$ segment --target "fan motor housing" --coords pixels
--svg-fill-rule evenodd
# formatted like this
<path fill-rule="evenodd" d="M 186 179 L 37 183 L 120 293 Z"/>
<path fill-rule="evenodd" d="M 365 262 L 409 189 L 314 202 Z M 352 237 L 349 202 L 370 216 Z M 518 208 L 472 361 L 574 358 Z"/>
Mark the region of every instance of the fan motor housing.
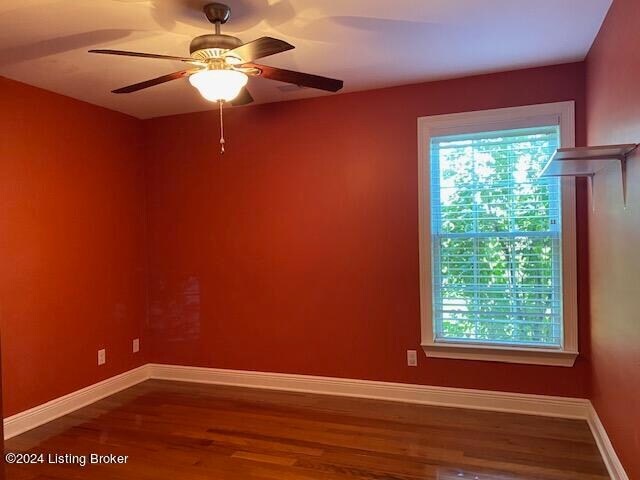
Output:
<path fill-rule="evenodd" d="M 210 34 L 199 36 L 193 39 L 190 45 L 190 52 L 193 57 L 205 59 L 208 58 L 216 58 L 220 56 L 220 50 L 225 51 L 237 48 L 242 45 L 242 41 L 238 38 L 233 36 L 221 34 Z"/>

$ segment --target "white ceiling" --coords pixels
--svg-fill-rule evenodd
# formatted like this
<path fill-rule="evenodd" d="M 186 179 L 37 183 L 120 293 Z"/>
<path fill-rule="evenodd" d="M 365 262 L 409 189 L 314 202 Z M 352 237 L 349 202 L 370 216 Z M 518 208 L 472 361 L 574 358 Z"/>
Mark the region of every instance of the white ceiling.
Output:
<path fill-rule="evenodd" d="M 227 0 L 232 9 L 232 18 L 222 31 L 248 41 L 266 35 L 283 39 L 295 45 L 297 49 L 261 60 L 266 64 L 343 79 L 346 92 L 510 69 L 583 60 L 613 0 Z M 186 56 L 192 37 L 211 32 L 212 28 L 200 10 L 207 0 L 0 0 L 0 75 L 142 118 L 203 110 L 213 108 L 183 79 L 128 95 L 110 94 L 112 89 L 182 69 L 184 64 L 166 61 L 87 54 L 89 48 L 110 48 Z M 326 93 L 309 89 L 282 91 L 284 84 L 256 78 L 250 80 L 249 88 L 258 103 L 322 95 Z"/>

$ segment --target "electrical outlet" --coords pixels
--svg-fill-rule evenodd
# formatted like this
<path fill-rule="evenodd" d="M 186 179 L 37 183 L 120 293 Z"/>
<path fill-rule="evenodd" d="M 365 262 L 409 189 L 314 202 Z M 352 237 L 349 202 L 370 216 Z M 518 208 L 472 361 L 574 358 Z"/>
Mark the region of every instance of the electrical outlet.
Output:
<path fill-rule="evenodd" d="M 99 366 L 105 364 L 106 362 L 106 349 L 100 349 L 102 350 L 98 350 L 98 364 Z"/>
<path fill-rule="evenodd" d="M 417 354 L 416 350 L 407 350 L 407 365 L 410 366 L 417 366 Z"/>
<path fill-rule="evenodd" d="M 133 347 L 133 353 L 135 353 L 139 352 L 140 348 L 139 339 L 137 338 L 135 339 L 133 339 L 133 344 L 132 349 Z"/>

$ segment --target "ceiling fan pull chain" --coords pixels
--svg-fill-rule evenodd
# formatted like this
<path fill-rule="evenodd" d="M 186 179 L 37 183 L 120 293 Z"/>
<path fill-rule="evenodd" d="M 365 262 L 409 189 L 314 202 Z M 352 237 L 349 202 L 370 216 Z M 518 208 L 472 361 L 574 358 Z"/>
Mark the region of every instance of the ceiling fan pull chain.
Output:
<path fill-rule="evenodd" d="M 219 100 L 220 112 L 220 133 L 221 131 L 220 144 L 221 148 L 220 153 L 221 155 L 225 153 L 225 143 L 224 134 L 223 113 L 223 102 Z"/>

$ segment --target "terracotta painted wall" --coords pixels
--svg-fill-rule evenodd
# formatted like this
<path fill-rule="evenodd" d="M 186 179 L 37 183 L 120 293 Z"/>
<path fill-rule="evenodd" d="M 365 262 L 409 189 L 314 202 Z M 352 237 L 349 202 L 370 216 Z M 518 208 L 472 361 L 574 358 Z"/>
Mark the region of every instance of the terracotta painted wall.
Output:
<path fill-rule="evenodd" d="M 586 216 L 583 184 L 579 188 L 580 347 L 583 352 L 574 368 L 530 366 L 420 358 L 418 367 L 406 367 L 406 349 L 420 349 L 417 195 L 417 117 L 428 115 L 569 100 L 577 101 L 577 144 L 585 143 L 584 65 L 579 63 L 283 103 L 239 108 L 226 114 L 227 155 L 218 155 L 218 124 L 216 112 L 195 113 L 146 121 L 150 284 L 149 334 L 155 362 L 253 370 L 296 373 L 571 396 L 586 396 L 589 348 L 586 261 Z"/>
<path fill-rule="evenodd" d="M 5 480 L 4 451 L 5 451 L 4 446 L 4 432 L 3 428 L 4 422 L 0 422 L 0 454 L 2 455 L 2 459 L 0 461 L 0 480 Z M 2 391 L 2 375 L 1 360 L 0 362 L 0 412 L 2 412 L 2 406 L 3 402 L 2 400 L 3 396 Z M 1 344 L 0 346 L 0 359 L 1 357 Z M 1 334 L 0 339 L 1 341 Z"/>
<path fill-rule="evenodd" d="M 628 178 L 629 192 L 627 209 L 623 209 L 619 166 L 613 165 L 596 177 L 595 194 L 595 211 L 590 214 L 590 237 L 592 364 L 592 398 L 597 411 L 631 479 L 640 479 L 640 354 L 640 214 L 640 153 L 629 162 Z M 640 18 L 640 3 L 636 0 L 615 0 L 601 31 L 587 59 L 588 141 L 590 145 L 640 142 L 640 30 L 637 25 Z"/>
<path fill-rule="evenodd" d="M 2 334 L 2 355 L 4 416 L 8 416 L 122 372 L 143 363 L 142 353 L 136 357 L 131 352 L 131 339 L 139 336 L 145 313 L 144 198 L 144 171 L 139 139 L 140 122 L 132 118 L 62 96 L 0 78 L 0 249 L 0 330 Z M 97 367 L 97 349 L 105 347 L 107 351 L 107 365 Z"/>

